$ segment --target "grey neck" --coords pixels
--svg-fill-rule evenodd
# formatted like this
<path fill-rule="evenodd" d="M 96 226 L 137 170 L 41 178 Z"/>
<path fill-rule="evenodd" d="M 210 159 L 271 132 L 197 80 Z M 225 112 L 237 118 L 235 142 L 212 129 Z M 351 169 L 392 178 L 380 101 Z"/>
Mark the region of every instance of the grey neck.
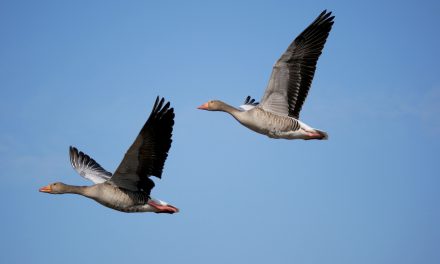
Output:
<path fill-rule="evenodd" d="M 237 116 L 241 111 L 240 111 L 234 107 L 223 102 L 220 102 L 218 109 L 220 111 L 226 112 L 230 114 L 231 115 L 236 118 Z"/>
<path fill-rule="evenodd" d="M 88 190 L 88 186 L 77 186 L 64 184 L 63 193 L 77 194 L 89 197 L 87 190 Z"/>

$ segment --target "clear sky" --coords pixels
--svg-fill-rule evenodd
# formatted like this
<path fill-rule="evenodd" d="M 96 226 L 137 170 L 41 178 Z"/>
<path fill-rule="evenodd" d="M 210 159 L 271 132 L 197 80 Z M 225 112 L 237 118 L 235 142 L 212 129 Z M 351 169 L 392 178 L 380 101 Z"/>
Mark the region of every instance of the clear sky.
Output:
<path fill-rule="evenodd" d="M 1 188 L 0 263 L 272 263 L 335 263 L 339 264 L 440 263 L 440 170 L 439 165 L 440 135 L 440 4 L 436 1 L 351 1 L 216 1 L 77 1 L 0 1 L 0 150 Z M 91 200 L 76 195 L 50 195 L 39 193 L 38 188 L 55 181 L 78 185 L 90 184 L 75 173 L 68 162 L 68 146 L 73 145 L 90 155 L 109 171 L 113 171 L 147 118 L 157 94 L 169 99 L 176 112 L 173 142 L 161 181 L 157 179 L 153 195 L 180 208 L 181 212 L 175 215 L 125 214 L 104 207 Z M 220 99 L 239 106 L 248 94 L 261 99 L 274 63 L 295 37 L 325 8 L 334 12 L 335 24 L 319 61 L 313 84 L 300 117 L 307 123 L 330 133 L 329 141 L 301 141 L 273 140 L 248 130 L 224 113 L 200 111 L 195 108 L 210 99 Z"/>

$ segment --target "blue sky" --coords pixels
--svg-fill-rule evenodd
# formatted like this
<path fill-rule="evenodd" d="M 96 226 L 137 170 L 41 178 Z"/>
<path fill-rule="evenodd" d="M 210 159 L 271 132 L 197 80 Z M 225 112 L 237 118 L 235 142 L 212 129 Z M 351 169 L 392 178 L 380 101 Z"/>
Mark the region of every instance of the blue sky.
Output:
<path fill-rule="evenodd" d="M 439 191 L 440 77 L 440 37 L 438 33 L 440 5 L 434 1 L 371 1 L 360 3 L 349 1 L 222 1 L 215 2 L 198 1 L 0 1 L 0 168 L 2 172 L 0 263 L 293 263 L 440 263 Z M 175 215 L 125 214 L 101 206 L 93 201 L 74 195 L 48 195 L 37 192 L 39 187 L 55 181 L 79 185 L 89 184 L 73 171 L 68 161 L 68 146 L 73 145 L 90 155 L 108 170 L 113 171 L 145 121 L 158 94 L 170 100 L 176 112 L 173 142 L 162 180 L 157 180 L 153 195 L 180 208 L 181 212 Z M 324 8 L 335 12 L 335 24 L 321 57 L 312 87 L 301 114 L 305 122 L 330 133 L 329 141 L 297 141 L 273 140 L 244 128 L 226 114 L 201 111 L 195 108 L 210 99 L 220 99 L 239 106 L 247 95 L 261 98 L 274 63 L 291 42 Z"/>

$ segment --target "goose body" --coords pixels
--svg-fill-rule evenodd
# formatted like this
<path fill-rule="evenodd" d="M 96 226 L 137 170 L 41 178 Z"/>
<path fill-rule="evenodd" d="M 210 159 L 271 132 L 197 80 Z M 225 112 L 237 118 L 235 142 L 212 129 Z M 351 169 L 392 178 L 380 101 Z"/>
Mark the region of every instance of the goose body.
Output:
<path fill-rule="evenodd" d="M 310 139 L 314 137 L 321 137 L 321 134 L 317 133 L 316 134 L 317 130 L 312 128 L 300 121 L 294 118 L 287 116 L 278 115 L 271 112 L 265 110 L 259 107 L 256 107 L 244 113 L 242 118 L 238 121 L 250 129 L 258 133 L 266 135 L 271 138 L 298 139 Z"/>
<path fill-rule="evenodd" d="M 267 87 L 260 103 L 256 102 L 249 95 L 246 99 L 244 104 L 238 109 L 218 100 L 211 100 L 197 108 L 210 111 L 221 111 L 229 113 L 239 122 L 246 127 L 258 133 L 266 135 L 271 138 L 296 139 L 327 139 L 328 136 L 326 132 L 313 128 L 299 120 L 299 115 L 311 85 L 316 68 L 316 64 L 333 24 L 334 16 L 331 16 L 331 12 L 323 11 L 291 44 L 280 58 L 275 64 Z"/>
<path fill-rule="evenodd" d="M 153 176 L 161 178 L 162 171 L 171 143 L 172 130 L 174 122 L 174 111 L 169 102 L 164 105 L 164 99 L 159 100 L 159 97 L 157 98 L 150 116 L 132 145 L 128 150 L 114 174 L 111 173 L 102 168 L 97 162 L 84 153 L 71 146 L 69 150 L 71 166 L 83 177 L 91 181 L 96 184 L 89 186 L 75 186 L 57 182 L 40 188 L 41 192 L 56 194 L 64 194 L 68 193 L 81 195 L 88 198 L 92 199 L 101 204 L 112 209 L 127 213 L 136 212 L 175 213 L 179 211 L 177 208 L 163 201 L 151 197 L 150 193 L 155 183 L 148 177 Z"/>

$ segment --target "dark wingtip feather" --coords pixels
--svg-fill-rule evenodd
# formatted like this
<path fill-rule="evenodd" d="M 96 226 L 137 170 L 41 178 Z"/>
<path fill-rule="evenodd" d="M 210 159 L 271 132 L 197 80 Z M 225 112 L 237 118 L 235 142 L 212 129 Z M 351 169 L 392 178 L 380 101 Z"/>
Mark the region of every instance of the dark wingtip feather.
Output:
<path fill-rule="evenodd" d="M 72 165 L 75 165 L 73 164 L 75 160 L 76 159 L 77 159 L 80 154 L 78 153 L 80 153 L 76 147 L 70 146 L 69 147 L 69 155 Z"/>
<path fill-rule="evenodd" d="M 72 153 L 77 152 L 77 148 L 73 147 L 74 146 L 69 146 L 69 152 Z"/>
<path fill-rule="evenodd" d="M 160 97 L 158 96 L 157 95 L 153 108 L 153 110 L 156 109 L 157 106 L 159 102 Z"/>
<path fill-rule="evenodd" d="M 324 22 L 327 20 L 329 21 L 333 20 L 335 16 L 330 16 L 332 15 L 332 11 L 328 12 L 326 11 L 328 10 L 324 10 L 324 11 L 320 13 L 320 15 L 315 19 L 316 20 L 312 22 L 312 24 L 318 22 L 319 20 L 319 23 Z"/>
<path fill-rule="evenodd" d="M 299 74 L 301 76 L 294 75 L 290 76 L 288 95 L 289 116 L 296 118 L 298 118 L 303 104 L 306 98 L 311 85 L 316 68 L 316 64 L 326 42 L 333 25 L 335 16 L 334 17 L 330 11 L 324 10 L 316 17 L 314 21 L 305 28 L 294 40 L 285 53 L 281 56 L 280 60 L 289 63 L 288 67 L 297 67 L 296 70 L 300 69 Z M 294 73 L 295 69 L 290 72 Z"/>
<path fill-rule="evenodd" d="M 259 104 L 259 102 L 258 102 L 253 98 L 251 96 L 247 96 L 244 102 L 245 106 L 247 103 L 247 105 L 251 105 L 255 106 Z"/>
<path fill-rule="evenodd" d="M 157 139 L 160 140 L 162 145 L 156 145 L 162 149 L 155 154 L 164 155 L 160 158 L 156 156 L 157 159 L 153 167 L 149 168 L 149 174 L 156 177 L 161 178 L 163 166 L 166 159 L 168 155 L 169 148 L 171 147 L 173 126 L 174 124 L 174 116 L 175 118 L 174 108 L 170 108 L 171 103 L 169 101 L 165 101 L 165 98 L 159 96 L 160 101 L 153 109 L 147 121 L 142 129 L 140 133 L 146 135 L 151 132 L 152 128 L 155 134 L 157 131 Z M 150 130 L 145 128 L 150 127 Z"/>

